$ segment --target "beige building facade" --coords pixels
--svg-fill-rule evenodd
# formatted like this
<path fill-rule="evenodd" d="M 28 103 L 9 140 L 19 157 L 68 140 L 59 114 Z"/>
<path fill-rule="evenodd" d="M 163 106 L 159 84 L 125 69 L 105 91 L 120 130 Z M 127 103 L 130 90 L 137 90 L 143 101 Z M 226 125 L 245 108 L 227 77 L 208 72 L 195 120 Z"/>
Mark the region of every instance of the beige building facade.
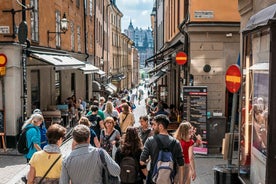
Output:
<path fill-rule="evenodd" d="M 231 64 L 237 63 L 239 55 L 240 37 L 239 31 L 240 19 L 237 1 L 228 1 L 225 3 L 214 1 L 177 1 L 173 0 L 161 1 L 156 0 L 154 7 L 155 11 L 153 21 L 156 55 L 149 59 L 148 62 L 154 62 L 156 66 L 168 61 L 163 67 L 168 71 L 156 81 L 152 82 L 156 84 L 157 98 L 160 93 L 158 86 L 165 86 L 168 94 L 165 101 L 169 104 L 176 104 L 179 108 L 183 98 L 183 86 L 207 86 L 208 92 L 207 109 L 212 113 L 216 111 L 222 112 L 224 116 L 228 115 L 228 94 L 226 90 L 224 78 L 226 70 Z M 176 63 L 175 58 L 178 51 L 184 51 L 187 55 L 187 63 L 181 66 Z M 204 68 L 209 68 L 204 72 Z M 161 15 L 164 11 L 164 16 Z"/>

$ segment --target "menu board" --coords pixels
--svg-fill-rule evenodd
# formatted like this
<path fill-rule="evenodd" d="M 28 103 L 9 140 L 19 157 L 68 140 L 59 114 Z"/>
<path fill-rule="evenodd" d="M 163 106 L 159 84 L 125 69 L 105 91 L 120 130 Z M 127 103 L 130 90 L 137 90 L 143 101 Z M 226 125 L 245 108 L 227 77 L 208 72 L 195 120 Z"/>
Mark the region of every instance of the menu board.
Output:
<path fill-rule="evenodd" d="M 206 123 L 207 119 L 207 87 L 205 86 L 184 86 L 183 90 L 184 96 L 184 107 L 183 112 L 184 112 L 183 116 L 185 116 L 183 118 L 191 123 L 196 123 L 194 124 L 202 123 Z"/>
<path fill-rule="evenodd" d="M 194 153 L 207 154 L 207 145 L 205 144 L 207 140 L 207 132 L 206 128 L 207 116 L 207 87 L 205 86 L 184 86 L 183 89 L 183 95 L 184 93 L 183 102 L 183 119 L 190 122 L 192 125 L 196 130 L 194 138 L 196 143 L 194 146 Z"/>

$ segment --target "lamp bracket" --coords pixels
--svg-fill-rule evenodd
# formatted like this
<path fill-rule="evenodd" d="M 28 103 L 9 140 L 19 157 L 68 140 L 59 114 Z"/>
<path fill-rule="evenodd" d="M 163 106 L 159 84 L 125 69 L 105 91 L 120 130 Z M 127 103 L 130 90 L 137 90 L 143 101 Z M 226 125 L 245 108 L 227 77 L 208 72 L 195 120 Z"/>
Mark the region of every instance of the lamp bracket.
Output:
<path fill-rule="evenodd" d="M 29 7 L 31 8 L 27 8 L 20 10 L 16 10 L 12 9 L 6 10 L 2 10 L 3 13 L 11 13 L 12 15 L 12 22 L 13 26 L 12 24 L 13 30 L 12 28 L 13 32 L 13 33 L 9 35 L 4 35 L 4 37 L 12 37 L 14 39 L 16 38 L 15 27 L 15 14 L 19 12 L 27 11 L 32 10 L 33 12 L 34 8 L 35 7 Z"/>

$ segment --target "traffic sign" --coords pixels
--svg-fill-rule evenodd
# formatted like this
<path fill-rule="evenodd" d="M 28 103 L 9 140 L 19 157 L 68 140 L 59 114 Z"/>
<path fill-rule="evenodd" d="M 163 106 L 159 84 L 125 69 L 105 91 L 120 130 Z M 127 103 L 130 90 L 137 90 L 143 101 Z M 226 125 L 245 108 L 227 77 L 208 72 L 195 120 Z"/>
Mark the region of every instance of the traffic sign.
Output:
<path fill-rule="evenodd" d="M 175 59 L 177 64 L 180 65 L 184 65 L 187 61 L 187 54 L 185 52 L 181 51 L 179 51 L 176 55 L 176 59 Z"/>
<path fill-rule="evenodd" d="M 235 64 L 232 65 L 227 69 L 225 79 L 226 84 L 226 88 L 227 88 L 229 92 L 234 93 L 238 92 L 239 89 L 241 85 L 241 72 L 239 66 Z"/>
<path fill-rule="evenodd" d="M 5 55 L 1 53 L 0 56 L 0 67 L 1 67 L 5 66 L 7 62 L 7 58 L 6 55 Z"/>

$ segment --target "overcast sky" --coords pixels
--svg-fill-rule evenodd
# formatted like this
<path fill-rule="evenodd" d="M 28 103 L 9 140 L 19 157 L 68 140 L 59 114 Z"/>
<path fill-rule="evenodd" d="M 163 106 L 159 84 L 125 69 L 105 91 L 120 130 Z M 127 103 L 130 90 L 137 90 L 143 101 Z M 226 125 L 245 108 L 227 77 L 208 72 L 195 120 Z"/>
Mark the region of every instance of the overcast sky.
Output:
<path fill-rule="evenodd" d="M 135 29 L 136 27 L 146 29 L 151 26 L 150 19 L 150 15 L 152 11 L 154 0 L 116 0 L 117 8 L 118 6 L 119 10 L 123 13 L 123 16 L 121 20 L 122 24 L 122 32 L 123 32 L 125 28 L 126 30 L 128 27 L 131 19 L 134 27 Z"/>

